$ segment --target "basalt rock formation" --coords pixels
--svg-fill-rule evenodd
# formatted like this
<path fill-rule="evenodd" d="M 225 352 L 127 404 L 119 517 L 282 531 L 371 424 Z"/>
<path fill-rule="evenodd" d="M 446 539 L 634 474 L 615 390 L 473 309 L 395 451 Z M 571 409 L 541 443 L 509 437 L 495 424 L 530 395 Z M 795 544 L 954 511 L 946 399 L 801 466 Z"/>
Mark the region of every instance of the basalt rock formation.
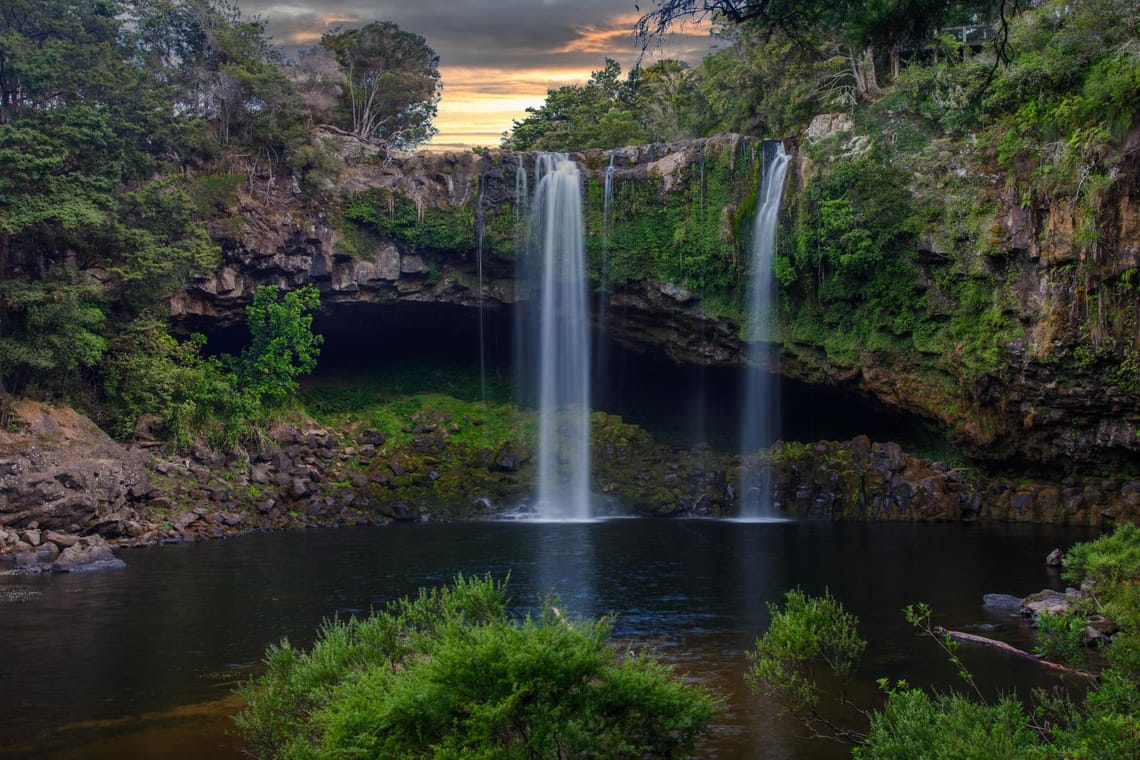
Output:
<path fill-rule="evenodd" d="M 934 143 L 915 172 L 913 195 L 968 210 L 972 226 L 965 230 L 931 226 L 915 241 L 909 295 L 922 303 L 911 323 L 896 328 L 885 340 L 829 334 L 829 313 L 786 292 L 780 371 L 794 378 L 874 396 L 888 405 L 939 424 L 969 456 L 1001 462 L 1078 470 L 1121 469 L 1140 451 L 1140 347 L 1135 289 L 1130 276 L 1140 263 L 1140 154 L 1133 150 L 1101 194 L 1095 211 L 1096 245 L 1091 247 L 1073 231 L 1088 213 L 1039 193 L 1027 206 L 1002 175 L 965 147 Z M 256 286 L 317 284 L 326 314 L 350 316 L 364 304 L 440 304 L 502 311 L 524 296 L 514 289 L 514 262 L 526 247 L 525 206 L 519 167 L 533 189 L 534 155 L 503 152 L 425 153 L 386 162 L 367 161 L 344 137 L 324 136 L 326 149 L 345 159 L 345 169 L 322 189 L 282 176 L 256 176 L 214 231 L 224 250 L 224 265 L 177 293 L 171 305 L 176 323 L 189 331 L 237 323 Z M 602 219 L 601 186 L 612 153 L 592 150 L 574 155 L 586 173 L 587 231 L 592 277 L 608 303 L 607 331 L 630 350 L 658 349 L 679 362 L 740 366 L 744 355 L 738 320 L 741 276 L 762 151 L 755 139 L 723 136 L 704 140 L 627 148 L 612 152 L 617 189 L 610 219 Z M 863 150 L 866 140 L 841 138 L 851 123 L 834 116 L 805 136 L 805 144 L 839 138 L 842 153 Z M 792 181 L 797 189 L 828 169 L 826 162 L 807 160 L 805 150 Z M 817 309 L 820 324 L 803 329 L 803 306 Z M 795 226 L 796 190 L 787 202 L 785 229 Z M 482 257 L 482 292 L 475 272 Z"/>

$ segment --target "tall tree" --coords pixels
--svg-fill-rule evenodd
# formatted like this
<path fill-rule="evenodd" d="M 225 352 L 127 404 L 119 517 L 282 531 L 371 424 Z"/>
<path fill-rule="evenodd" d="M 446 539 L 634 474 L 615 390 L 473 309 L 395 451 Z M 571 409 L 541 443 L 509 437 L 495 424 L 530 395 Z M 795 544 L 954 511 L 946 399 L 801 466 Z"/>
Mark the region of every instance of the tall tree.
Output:
<path fill-rule="evenodd" d="M 777 35 L 807 47 L 816 46 L 819 34 L 836 37 L 842 44 L 841 54 L 848 60 L 857 93 L 868 98 L 877 88 L 875 66 L 876 58 L 884 54 L 896 60 L 899 49 L 919 47 L 942 27 L 968 21 L 994 23 L 997 29 L 993 42 L 997 60 L 1009 63 L 1009 19 L 1025 5 L 1026 0 L 655 0 L 656 8 L 639 17 L 635 29 L 644 45 L 665 34 L 677 23 L 688 18 L 710 18 L 730 26 L 749 25 L 767 40 Z"/>
<path fill-rule="evenodd" d="M 375 22 L 358 29 L 329 33 L 322 38 L 321 45 L 334 53 L 345 75 L 344 122 L 357 137 L 379 143 L 391 149 L 411 148 L 428 140 L 438 132 L 431 122 L 436 113 L 442 85 L 438 71 L 439 57 L 421 36 L 401 30 L 392 22 Z"/>

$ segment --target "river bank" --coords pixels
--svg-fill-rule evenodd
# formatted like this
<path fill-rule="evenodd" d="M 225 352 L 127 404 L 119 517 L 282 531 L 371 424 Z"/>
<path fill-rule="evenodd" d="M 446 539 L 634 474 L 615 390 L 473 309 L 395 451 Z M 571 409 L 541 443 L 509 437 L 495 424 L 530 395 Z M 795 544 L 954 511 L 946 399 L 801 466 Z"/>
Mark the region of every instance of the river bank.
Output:
<path fill-rule="evenodd" d="M 22 401 L 14 407 L 10 428 L 0 435 L 0 550 L 9 570 L 71 572 L 115 566 L 115 549 L 226 538 L 245 533 L 323 527 L 488 518 L 528 508 L 535 477 L 523 419 L 511 436 L 497 434 L 479 444 L 467 434 L 504 421 L 422 409 L 407 412 L 396 435 L 356 424 L 333 428 L 305 418 L 272 426 L 256 444 L 220 453 L 201 443 L 177 455 L 151 441 L 117 444 L 87 418 L 67 408 Z M 738 508 L 742 468 L 761 473 L 772 489 L 776 517 L 871 521 L 1044 523 L 1101 528 L 1140 518 L 1140 481 L 1068 477 L 1058 482 L 986 476 L 975 470 L 913 456 L 892 442 L 873 442 L 863 435 L 846 442 L 780 443 L 750 459 L 708 448 L 664 444 L 617 416 L 594 413 L 594 489 L 598 513 L 666 517 L 732 517 Z"/>

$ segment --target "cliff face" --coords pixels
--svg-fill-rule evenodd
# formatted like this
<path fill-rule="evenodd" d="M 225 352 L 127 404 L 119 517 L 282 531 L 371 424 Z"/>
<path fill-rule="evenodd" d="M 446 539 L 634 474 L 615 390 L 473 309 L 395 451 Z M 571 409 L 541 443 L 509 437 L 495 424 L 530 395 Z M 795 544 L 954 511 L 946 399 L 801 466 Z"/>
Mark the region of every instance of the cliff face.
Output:
<path fill-rule="evenodd" d="M 1101 190 L 1091 210 L 1043 193 L 1027 193 L 961 144 L 934 144 L 911 170 L 909 192 L 934 210 L 907 256 L 902 297 L 888 294 L 881 303 L 827 302 L 794 286 L 784 287 L 781 372 L 802 380 L 873 395 L 889 405 L 939 423 L 973 456 L 1025 464 L 1120 467 L 1140 450 L 1140 331 L 1134 273 L 1140 261 L 1140 159 L 1133 150 Z M 422 154 L 384 164 L 353 162 L 351 147 L 327 137 L 327 149 L 349 159 L 335 186 L 316 200 L 286 178 L 261 177 L 235 201 L 230 218 L 214 232 L 224 248 L 224 266 L 181 291 L 172 302 L 173 317 L 187 330 L 237 323 L 256 286 L 317 284 L 325 310 L 350 315 L 355 305 L 407 302 L 476 306 L 481 302 L 477 274 L 481 257 L 484 306 L 502 310 L 527 297 L 514 288 L 515 259 L 525 251 L 527 196 L 534 186 L 535 156 L 503 152 Z M 608 304 L 607 330 L 630 349 L 659 348 L 678 361 L 739 366 L 744 353 L 738 326 L 748 235 L 762 160 L 762 145 L 753 139 L 725 136 L 705 140 L 574 154 L 584 173 L 591 277 Z M 812 180 L 831 171 L 826 159 L 807 159 L 812 142 L 839 141 L 841 154 L 856 154 L 864 147 L 838 117 L 808 136 L 785 202 L 784 238 L 802 222 L 802 196 Z M 872 308 L 892 318 L 891 327 L 851 325 L 847 313 Z M 608 217 L 604 212 L 603 187 L 612 156 L 614 194 Z"/>

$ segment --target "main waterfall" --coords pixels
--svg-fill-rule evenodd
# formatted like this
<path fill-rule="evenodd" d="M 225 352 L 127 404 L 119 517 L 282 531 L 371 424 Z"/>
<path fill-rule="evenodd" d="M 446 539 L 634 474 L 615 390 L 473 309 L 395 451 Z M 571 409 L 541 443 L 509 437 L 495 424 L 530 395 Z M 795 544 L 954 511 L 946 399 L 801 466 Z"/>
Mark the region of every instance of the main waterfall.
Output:
<path fill-rule="evenodd" d="M 748 307 L 745 338 L 747 342 L 747 365 L 740 444 L 743 461 L 747 464 L 762 446 L 770 446 L 779 433 L 780 413 L 778 362 L 771 333 L 777 299 L 773 268 L 779 212 L 785 178 L 790 160 L 781 143 L 776 142 L 774 152 L 764 151 L 764 168 L 752 233 L 751 262 L 752 270 L 748 285 Z M 766 469 L 744 467 L 741 471 L 741 517 L 756 519 L 772 516 L 771 482 Z"/>
<path fill-rule="evenodd" d="M 536 505 L 539 518 L 554 520 L 588 520 L 591 516 L 589 481 L 590 456 L 590 366 L 589 311 L 580 169 L 564 154 L 542 154 L 536 158 L 536 181 L 521 277 L 531 297 L 521 321 L 524 381 L 539 409 L 537 488 Z"/>

